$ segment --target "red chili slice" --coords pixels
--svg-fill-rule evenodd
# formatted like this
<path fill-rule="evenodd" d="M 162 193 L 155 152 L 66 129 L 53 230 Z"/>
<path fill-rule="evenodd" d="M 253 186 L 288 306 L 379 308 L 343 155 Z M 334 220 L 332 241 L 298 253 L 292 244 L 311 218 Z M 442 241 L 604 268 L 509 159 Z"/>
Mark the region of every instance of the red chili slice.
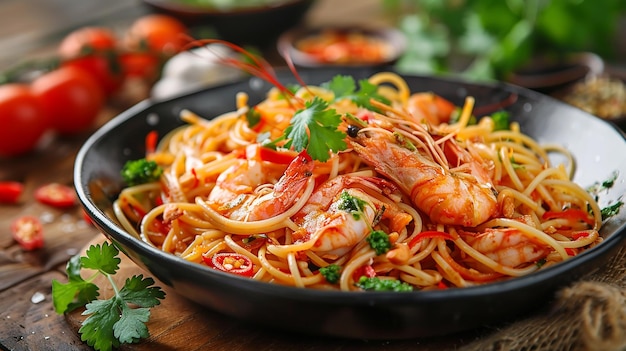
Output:
<path fill-rule="evenodd" d="M 60 208 L 66 208 L 74 206 L 77 202 L 77 198 L 74 189 L 65 185 L 57 183 L 49 183 L 51 184 L 44 185 L 38 188 L 35 192 L 35 197 L 40 203 Z"/>
<path fill-rule="evenodd" d="M 224 253 L 217 253 L 211 257 L 207 257 L 203 255 L 203 259 L 206 264 L 218 270 L 225 272 L 247 277 L 251 277 L 254 273 L 252 261 L 247 256 L 235 253 L 222 252 Z"/>
<path fill-rule="evenodd" d="M 38 249 L 42 247 L 44 243 L 43 238 L 43 229 L 40 220 L 33 216 L 23 216 L 14 221 L 11 226 L 12 236 L 23 249 L 29 251 Z"/>
<path fill-rule="evenodd" d="M 23 191 L 23 184 L 19 182 L 13 181 L 2 181 L 0 184 L 0 203 L 4 203 L 13 204 L 17 203 Z"/>

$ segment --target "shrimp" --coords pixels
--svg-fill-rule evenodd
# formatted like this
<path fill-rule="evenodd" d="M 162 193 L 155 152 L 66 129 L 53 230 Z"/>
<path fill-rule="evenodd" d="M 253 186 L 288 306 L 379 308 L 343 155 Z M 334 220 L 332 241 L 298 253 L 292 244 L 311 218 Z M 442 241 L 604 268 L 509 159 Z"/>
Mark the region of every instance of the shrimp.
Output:
<path fill-rule="evenodd" d="M 449 122 L 451 115 L 455 111 L 456 106 L 447 100 L 431 92 L 421 92 L 411 95 L 407 102 L 407 111 L 414 117 L 428 121 L 432 125 L 437 125 Z"/>
<path fill-rule="evenodd" d="M 487 228 L 484 232 L 477 234 L 463 232 L 466 240 L 473 248 L 502 265 L 514 268 L 526 263 L 534 262 L 545 257 L 550 252 L 550 248 L 546 244 L 533 240 L 517 229 L 513 228 L 507 228 L 497 229 Z"/>
<path fill-rule="evenodd" d="M 419 209 L 428 215 L 433 222 L 441 224 L 474 227 L 491 218 L 497 211 L 497 200 L 492 185 L 484 180 L 488 177 L 471 173 L 453 173 L 415 151 L 410 150 L 396 143 L 391 134 L 373 133 L 369 136 L 359 132 L 356 137 L 347 140 L 351 148 L 368 164 L 381 174 L 393 181 L 403 192 L 409 196 L 412 203 Z M 480 167 L 467 167 L 474 170 Z"/>
<path fill-rule="evenodd" d="M 267 161 L 253 160 L 242 160 L 221 173 L 209 195 L 207 202 L 211 207 L 224 216 L 233 220 L 250 221 L 256 221 L 269 218 L 284 212 L 297 200 L 301 192 L 306 186 L 308 180 L 312 175 L 314 163 L 309 155 L 302 151 L 285 169 L 283 165 L 278 165 Z M 273 186 L 258 187 L 269 183 Z"/>
<path fill-rule="evenodd" d="M 300 242 L 305 242 L 309 240 L 316 240 L 311 250 L 326 258 L 335 258 L 345 254 L 365 238 L 380 219 L 389 219 L 389 229 L 393 232 L 398 232 L 413 220 L 412 216 L 401 210 L 394 203 L 382 201 L 366 193 L 364 189 L 378 187 L 382 185 L 385 191 L 391 191 L 393 185 L 378 178 L 361 177 L 344 175 L 331 179 L 321 184 L 301 210 L 293 216 L 294 222 L 299 225 L 301 229 L 293 233 L 293 237 Z"/>

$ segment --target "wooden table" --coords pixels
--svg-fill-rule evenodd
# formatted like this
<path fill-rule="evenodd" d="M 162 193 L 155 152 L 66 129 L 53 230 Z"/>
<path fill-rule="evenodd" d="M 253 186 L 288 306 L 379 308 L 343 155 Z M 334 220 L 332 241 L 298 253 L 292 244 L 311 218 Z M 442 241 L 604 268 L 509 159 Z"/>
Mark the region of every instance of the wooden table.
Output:
<path fill-rule="evenodd" d="M 69 139 L 55 139 L 33 154 L 15 159 L 0 159 L 0 180 L 19 180 L 27 187 L 18 205 L 0 205 L 0 350 L 91 350 L 81 341 L 77 332 L 80 316 L 73 314 L 62 316 L 53 311 L 51 296 L 51 280 L 65 281 L 65 264 L 70 257 L 83 251 L 87 244 L 104 240 L 97 230 L 83 220 L 82 208 L 77 207 L 67 210 L 59 210 L 34 202 L 33 193 L 39 185 L 54 182 L 72 185 L 72 172 L 75 155 L 89 133 Z M 339 340 L 292 334 L 251 326 L 208 310 L 179 297 L 166 288 L 168 295 L 163 304 L 153 309 L 149 327 L 153 337 L 137 345 L 123 346 L 125 350 L 221 349 L 240 350 L 289 350 L 293 349 L 316 350 L 390 349 L 395 350 L 450 350 L 460 348 L 496 331 L 491 329 L 444 338 L 388 342 L 355 340 Z M 5 69 L 24 57 L 44 56 L 50 53 L 59 40 L 72 29 L 89 24 L 99 24 L 122 28 L 147 10 L 138 2 L 126 0 L 83 0 L 79 2 L 68 0 L 3 0 L 0 5 L 0 69 Z M 305 19 L 309 24 L 318 25 L 341 23 L 345 24 L 367 22 L 381 24 L 386 21 L 380 14 L 380 0 L 343 0 L 338 8 L 336 0 L 320 0 Z M 13 219 L 26 214 L 38 215 L 44 223 L 46 247 L 34 252 L 25 252 L 12 240 L 9 228 Z M 99 123 L 103 123 L 137 100 L 136 96 L 107 107 L 101 114 Z M 141 273 L 137 267 L 125 260 L 120 276 Z"/>

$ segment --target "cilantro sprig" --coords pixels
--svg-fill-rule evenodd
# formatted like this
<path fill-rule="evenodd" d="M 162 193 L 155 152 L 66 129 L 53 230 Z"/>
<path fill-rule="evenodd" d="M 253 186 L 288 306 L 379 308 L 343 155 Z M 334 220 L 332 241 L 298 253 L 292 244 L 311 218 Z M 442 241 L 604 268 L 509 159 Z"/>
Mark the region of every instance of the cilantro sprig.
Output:
<path fill-rule="evenodd" d="M 329 150 L 335 152 L 345 150 L 347 145 L 344 139 L 347 134 L 337 129 L 341 121 L 341 117 L 334 109 L 330 109 L 328 103 L 320 97 L 316 97 L 305 103 L 305 108 L 297 111 L 292 118 L 290 124 L 285 131 L 285 135 L 288 140 L 285 147 L 289 148 L 292 147 L 299 152 L 306 149 L 311 158 L 324 162 L 330 158 Z"/>
<path fill-rule="evenodd" d="M 106 242 L 101 245 L 91 245 L 86 252 L 86 256 L 76 255 L 69 260 L 66 269 L 68 283 L 62 283 L 56 280 L 52 280 L 52 295 L 54 308 L 57 313 L 62 314 L 83 306 L 87 309 L 82 314 L 88 316 L 83 322 L 79 331 L 82 340 L 97 350 L 107 351 L 118 347 L 124 343 L 135 343 L 150 335 L 145 323 L 150 319 L 150 308 L 160 304 L 160 299 L 164 299 L 165 293 L 160 287 L 154 286 L 153 278 L 136 275 L 126 280 L 124 285 L 120 290 L 112 278 L 119 269 L 119 250 L 114 246 Z M 113 286 L 114 296 L 107 300 L 98 299 L 99 293 L 99 287 L 93 283 L 94 279 L 100 275 L 104 275 Z M 85 280 L 80 275 L 82 269 L 92 269 L 96 272 Z"/>

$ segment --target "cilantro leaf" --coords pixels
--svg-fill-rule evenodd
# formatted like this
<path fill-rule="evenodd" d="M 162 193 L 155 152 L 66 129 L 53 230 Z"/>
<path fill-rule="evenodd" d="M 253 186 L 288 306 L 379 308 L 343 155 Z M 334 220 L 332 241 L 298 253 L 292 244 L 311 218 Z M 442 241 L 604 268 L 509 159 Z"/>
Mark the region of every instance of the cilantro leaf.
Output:
<path fill-rule="evenodd" d="M 98 270 L 106 274 L 115 274 L 119 267 L 119 263 L 122 261 L 117 257 L 119 251 L 116 247 L 105 242 L 102 246 L 100 245 L 91 246 L 86 252 L 87 256 L 80 259 L 82 268 Z"/>
<path fill-rule="evenodd" d="M 152 307 L 160 304 L 159 299 L 163 299 L 165 297 L 165 293 L 158 287 L 150 287 L 155 283 L 153 279 L 149 277 L 144 279 L 142 274 L 127 279 L 124 286 L 119 293 L 120 297 L 126 302 L 132 304 L 142 307 Z"/>
<path fill-rule="evenodd" d="M 366 78 L 359 81 L 359 89 L 357 92 L 357 87 L 354 78 L 350 76 L 337 75 L 329 82 L 322 84 L 323 87 L 333 92 L 335 96 L 334 100 L 348 99 L 354 102 L 358 106 L 374 111 L 378 111 L 378 109 L 373 106 L 370 101 L 372 99 L 376 100 L 385 104 L 390 104 L 389 100 L 385 98 L 377 92 L 377 86 L 371 83 Z"/>
<path fill-rule="evenodd" d="M 289 140 L 288 145 L 293 147 L 298 152 L 306 149 L 308 153 L 313 159 L 325 162 L 330 158 L 329 151 L 337 152 L 346 149 L 347 146 L 344 140 L 345 134 L 337 129 L 341 121 L 341 116 L 333 109 L 329 109 L 328 103 L 319 97 L 315 97 L 314 99 L 305 103 L 305 108 L 297 111 L 292 118 L 291 123 L 285 130 L 285 134 Z"/>
<path fill-rule="evenodd" d="M 124 304 L 122 306 L 122 311 L 120 319 L 113 325 L 113 335 L 122 343 L 137 343 L 140 339 L 149 337 L 149 332 L 145 324 L 149 320 L 150 312 L 148 308 L 139 308 L 133 309 Z"/>
<path fill-rule="evenodd" d="M 52 280 L 52 293 L 54 297 L 53 304 L 55 311 L 60 314 L 71 311 L 79 307 L 83 306 L 90 301 L 94 300 L 99 294 L 99 288 L 93 283 L 85 281 L 80 275 L 80 256 L 76 255 L 69 260 L 66 266 L 66 270 L 68 277 L 68 283 L 61 283 L 56 280 Z"/>
<path fill-rule="evenodd" d="M 120 306 L 117 298 L 113 298 L 108 300 L 94 300 L 86 305 L 86 310 L 81 314 L 89 316 L 83 322 L 79 332 L 81 335 L 81 340 L 85 341 L 88 345 L 93 347 L 97 350 L 106 351 L 110 351 L 113 347 L 117 348 L 120 344 L 114 335 L 114 325 L 121 319 Z"/>

